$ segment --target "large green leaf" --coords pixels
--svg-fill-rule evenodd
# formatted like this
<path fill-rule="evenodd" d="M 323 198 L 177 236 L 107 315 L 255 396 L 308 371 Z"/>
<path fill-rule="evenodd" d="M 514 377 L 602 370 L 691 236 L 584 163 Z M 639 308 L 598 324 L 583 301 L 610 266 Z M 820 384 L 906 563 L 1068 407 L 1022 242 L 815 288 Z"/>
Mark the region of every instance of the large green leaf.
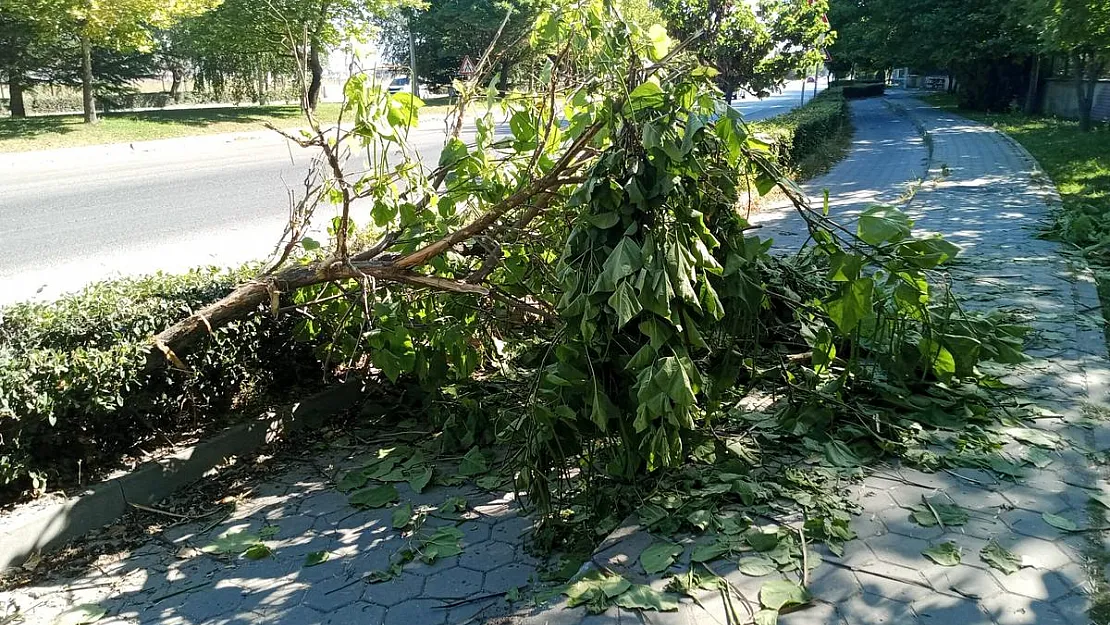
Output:
<path fill-rule="evenodd" d="M 213 543 L 202 548 L 202 551 L 209 553 L 220 553 L 224 554 L 237 555 L 241 554 L 253 545 L 260 543 L 260 537 L 256 534 L 249 533 L 244 531 L 235 531 L 233 532 L 226 532 L 215 539 Z"/>
<path fill-rule="evenodd" d="M 728 551 L 728 546 L 720 542 L 711 542 L 709 543 L 700 543 L 694 546 L 691 556 L 691 562 L 708 562 L 716 559 L 720 557 Z"/>
<path fill-rule="evenodd" d="M 470 477 L 488 472 L 488 463 L 484 455 L 479 448 L 473 447 L 465 454 L 460 463 L 458 470 L 458 474 L 465 477 Z"/>
<path fill-rule="evenodd" d="M 379 508 L 398 500 L 398 493 L 395 487 L 391 484 L 386 484 L 381 486 L 365 488 L 354 492 L 349 498 L 349 502 L 352 506 L 362 508 Z"/>
<path fill-rule="evenodd" d="M 950 541 L 933 545 L 922 551 L 922 554 L 941 566 L 955 566 L 961 562 L 962 548 L 954 542 Z"/>
<path fill-rule="evenodd" d="M 864 241 L 872 245 L 878 245 L 900 241 L 909 236 L 912 223 L 904 213 L 892 207 L 886 206 L 875 206 L 863 212 L 859 218 L 857 228 L 857 235 Z"/>
<path fill-rule="evenodd" d="M 839 289 L 835 298 L 825 303 L 824 308 L 829 317 L 843 333 L 850 333 L 859 325 L 860 321 L 866 318 L 872 313 L 873 305 L 874 282 L 869 276 L 844 283 Z"/>
<path fill-rule="evenodd" d="M 652 589 L 650 586 L 637 584 L 632 586 L 615 597 L 615 604 L 623 608 L 630 609 L 664 611 L 678 611 L 679 604 L 675 596 Z"/>
<path fill-rule="evenodd" d="M 677 544 L 669 542 L 659 542 L 651 545 L 642 551 L 639 558 L 641 565 L 646 573 L 650 575 L 664 571 L 672 565 L 677 557 L 683 553 L 683 547 Z"/>
<path fill-rule="evenodd" d="M 660 106 L 664 100 L 664 92 L 657 82 L 648 81 L 634 88 L 629 95 L 629 102 L 633 110 L 640 110 L 648 108 L 652 108 Z"/>
<path fill-rule="evenodd" d="M 1042 516 L 1043 520 L 1048 524 L 1061 530 L 1067 532 L 1074 532 L 1079 531 L 1079 526 L 1073 521 L 1065 517 L 1043 511 Z"/>
<path fill-rule="evenodd" d="M 760 603 L 765 607 L 772 610 L 779 610 L 785 606 L 806 603 L 810 599 L 807 591 L 799 585 L 793 582 L 785 580 L 773 580 L 762 584 L 759 595 Z"/>
<path fill-rule="evenodd" d="M 739 559 L 738 566 L 739 570 L 742 574 L 755 577 L 765 576 L 778 570 L 778 565 L 765 556 L 750 556 Z"/>
<path fill-rule="evenodd" d="M 632 238 L 624 237 L 615 247 L 604 263 L 596 287 L 597 291 L 612 292 L 621 280 L 639 270 L 642 266 L 641 251 L 639 246 Z"/>
<path fill-rule="evenodd" d="M 641 305 L 635 291 L 628 280 L 623 280 L 608 300 L 608 305 L 617 312 L 618 318 L 617 329 L 622 328 L 643 309 Z"/>
<path fill-rule="evenodd" d="M 464 536 L 463 532 L 454 526 L 444 526 L 437 529 L 418 543 L 417 551 L 417 557 L 424 562 L 430 564 L 441 558 L 453 556 L 462 553 L 461 541 Z"/>
<path fill-rule="evenodd" d="M 923 496 L 923 505 L 913 508 L 911 515 L 912 519 L 920 525 L 928 527 L 936 526 L 938 522 L 946 527 L 965 525 L 969 519 L 967 512 L 957 504 L 943 503 L 937 497 L 927 501 Z"/>
<path fill-rule="evenodd" d="M 1021 568 L 1022 562 L 1016 555 L 1004 548 L 992 539 L 988 544 L 981 549 L 980 556 L 985 563 L 1007 575 L 1011 574 L 1017 571 Z"/>

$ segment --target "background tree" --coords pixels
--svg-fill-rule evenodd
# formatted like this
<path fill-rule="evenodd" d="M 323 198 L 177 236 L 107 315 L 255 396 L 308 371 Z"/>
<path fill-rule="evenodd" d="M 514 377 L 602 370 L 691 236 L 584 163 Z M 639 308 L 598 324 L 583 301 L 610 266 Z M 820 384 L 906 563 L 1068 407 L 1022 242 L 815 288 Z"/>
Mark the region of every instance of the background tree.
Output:
<path fill-rule="evenodd" d="M 1043 22 L 1042 38 L 1048 49 L 1065 55 L 1069 60 L 1074 81 L 1078 107 L 1080 129 L 1088 132 L 1091 128 L 1091 116 L 1095 86 L 1110 61 L 1110 3 L 1105 0 L 1049 0 L 1033 5 L 1029 21 L 1038 20 Z"/>
<path fill-rule="evenodd" d="M 151 51 L 155 44 L 154 29 L 168 27 L 183 17 L 199 14 L 215 6 L 219 0 L 116 0 L 98 3 L 87 0 L 57 0 L 59 5 L 52 14 L 59 21 L 58 29 L 62 32 L 76 37 L 80 45 L 82 95 L 85 123 L 97 122 L 92 54 L 94 46 L 117 51 Z"/>
<path fill-rule="evenodd" d="M 657 6 L 666 20 L 668 29 L 676 39 L 684 40 L 701 31 L 701 36 L 692 46 L 700 61 L 718 70 L 718 84 L 730 102 L 735 91 L 741 89 L 757 95 L 781 85 L 791 72 L 815 66 L 823 60 L 822 47 L 832 42 L 828 26 L 821 18 L 827 8 L 826 0 L 764 0 L 755 9 L 745 0 L 657 0 Z"/>
<path fill-rule="evenodd" d="M 475 63 L 489 46 L 507 13 L 510 17 L 491 55 L 499 61 L 500 88 L 507 89 L 513 67 L 527 58 L 531 50 L 521 36 L 533 25 L 541 4 L 536 0 L 430 0 L 420 9 L 397 11 L 381 21 L 381 39 L 386 57 L 396 63 L 409 65 L 409 28 L 415 44 L 417 73 L 420 81 L 435 86 L 449 85 L 456 78 L 463 59 L 469 55 Z"/>

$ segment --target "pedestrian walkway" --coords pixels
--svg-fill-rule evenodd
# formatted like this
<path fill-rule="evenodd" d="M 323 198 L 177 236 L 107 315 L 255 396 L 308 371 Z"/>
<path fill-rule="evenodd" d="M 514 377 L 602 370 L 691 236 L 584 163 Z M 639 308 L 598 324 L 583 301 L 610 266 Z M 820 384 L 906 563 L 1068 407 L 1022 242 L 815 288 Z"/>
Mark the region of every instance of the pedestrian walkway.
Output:
<path fill-rule="evenodd" d="M 394 506 L 358 510 L 335 485 L 349 471 L 360 471 L 376 450 L 360 448 L 357 453 L 336 449 L 294 463 L 276 476 L 258 484 L 225 520 L 208 518 L 172 525 L 132 552 L 109 553 L 85 563 L 83 576 L 59 575 L 10 592 L 0 592 L 0 624 L 8 625 L 12 602 L 21 609 L 23 625 L 78 624 L 90 621 L 55 619 L 78 606 L 91 605 L 107 612 L 99 625 L 436 625 L 481 622 L 512 610 L 503 597 L 513 589 L 527 587 L 535 575 L 537 561 L 524 550 L 531 521 L 520 515 L 513 495 L 488 491 L 471 486 L 432 487 L 419 494 L 404 482 L 396 484 L 397 500 L 427 511 L 425 528 L 455 528 L 441 542 L 448 550 L 429 564 L 419 561 L 430 549 L 416 546 L 395 527 Z M 365 575 L 387 570 L 398 551 L 415 547 L 417 556 L 393 579 L 368 585 Z M 240 555 L 250 541 L 259 541 L 270 551 Z M 223 543 L 228 553 L 212 552 Z"/>
<path fill-rule="evenodd" d="M 1024 149 L 996 131 L 905 97 L 852 102 L 855 137 L 849 155 L 828 174 L 804 187 L 817 206 L 825 188 L 832 194 L 831 215 L 848 226 L 855 215 L 876 201 L 903 204 L 921 230 L 940 233 L 962 248 L 961 262 L 953 273 L 954 287 L 972 305 L 1002 309 L 1022 315 L 1035 330 L 1029 361 L 1006 378 L 1049 411 L 1035 426 L 1061 439 L 1047 466 L 1015 481 L 1001 482 L 987 471 L 922 472 L 896 466 L 876 470 L 857 487 L 862 513 L 851 524 L 860 539 L 848 543 L 841 557 L 822 550 L 823 563 L 810 576 L 809 589 L 816 599 L 804 609 L 779 616 L 781 625 L 951 625 L 1080 625 L 1089 623 L 1090 595 L 1103 571 L 1090 557 L 1102 549 L 1105 532 L 1066 532 L 1047 522 L 1041 513 L 1062 516 L 1081 528 L 1104 525 L 1087 513 L 1091 495 L 1110 493 L 1092 458 L 1110 449 L 1110 423 L 1090 419 L 1092 406 L 1105 407 L 1108 372 L 1099 305 L 1090 273 L 1063 254 L 1059 245 L 1037 237 L 1059 197 Z M 524 618 L 525 625 L 593 625 L 627 623 L 711 625 L 730 623 L 719 593 L 707 591 L 701 602 L 682 601 L 679 613 L 633 613 L 614 608 L 599 616 L 556 606 Z M 595 553 L 593 563 L 637 580 L 636 555 L 653 540 L 635 524 L 620 528 Z M 924 527 L 910 522 L 908 508 L 939 494 L 969 511 L 970 521 L 959 527 Z M 784 249 L 802 245 L 806 236 L 804 221 L 788 209 L 763 213 L 752 219 Z M 978 552 L 993 539 L 1031 564 L 1007 576 L 981 562 Z M 745 596 L 754 599 L 768 578 L 742 576 L 734 564 L 718 563 L 716 571 Z M 943 568 L 920 553 L 932 544 L 953 541 L 964 550 L 962 564 Z"/>

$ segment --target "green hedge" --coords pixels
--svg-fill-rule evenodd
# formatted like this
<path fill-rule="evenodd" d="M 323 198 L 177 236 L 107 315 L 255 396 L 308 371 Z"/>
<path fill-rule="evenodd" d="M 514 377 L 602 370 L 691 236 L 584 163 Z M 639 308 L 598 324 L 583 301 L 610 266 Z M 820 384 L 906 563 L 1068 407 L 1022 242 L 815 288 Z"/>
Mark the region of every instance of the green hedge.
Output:
<path fill-rule="evenodd" d="M 843 86 L 842 91 L 845 98 L 850 99 L 864 98 L 882 96 L 885 92 L 885 84 L 880 82 L 873 82 L 871 83 L 862 83 Z"/>
<path fill-rule="evenodd" d="M 246 270 L 226 271 L 207 269 L 180 275 L 158 275 L 100 283 L 52 303 L 24 303 L 0 309 L 0 504 L 43 489 L 74 484 L 79 473 L 87 480 L 117 464 L 124 455 L 154 448 L 166 435 L 200 431 L 222 425 L 230 413 L 273 390 L 286 390 L 306 379 L 319 380 L 319 366 L 309 346 L 292 340 L 292 320 L 275 321 L 268 315 L 258 315 L 219 330 L 188 358 L 190 373 L 166 369 L 144 370 L 151 335 L 215 299 L 249 276 Z"/>
<path fill-rule="evenodd" d="M 825 143 L 842 132 L 851 121 L 847 103 L 840 89 L 832 88 L 822 92 L 808 103 L 788 113 L 755 123 L 755 129 L 770 136 L 775 154 L 780 163 L 789 170 L 797 171 L 802 163 L 808 156 L 821 150 Z"/>

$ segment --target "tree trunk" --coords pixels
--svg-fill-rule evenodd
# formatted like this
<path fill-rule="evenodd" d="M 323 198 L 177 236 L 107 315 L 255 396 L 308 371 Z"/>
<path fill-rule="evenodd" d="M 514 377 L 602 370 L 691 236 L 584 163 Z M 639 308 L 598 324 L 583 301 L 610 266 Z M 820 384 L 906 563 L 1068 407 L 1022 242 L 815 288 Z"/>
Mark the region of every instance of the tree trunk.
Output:
<path fill-rule="evenodd" d="M 1040 81 L 1041 55 L 1034 55 L 1033 63 L 1030 72 L 1029 82 L 1024 105 L 1023 110 L 1026 115 L 1032 115 L 1037 112 L 1038 106 L 1039 85 Z"/>
<path fill-rule="evenodd" d="M 180 103 L 182 98 L 181 90 L 183 78 L 183 73 L 180 69 L 175 67 L 170 70 L 171 71 L 172 81 L 169 94 L 174 103 Z"/>
<path fill-rule="evenodd" d="M 502 59 L 501 64 L 498 86 L 499 93 L 502 97 L 507 94 L 509 87 L 509 73 L 511 69 L 511 63 L 507 60 Z"/>
<path fill-rule="evenodd" d="M 95 106 L 95 100 L 93 88 L 93 77 L 91 55 L 91 43 L 87 35 L 81 36 L 82 62 L 82 89 L 84 120 L 85 123 L 94 124 L 98 122 Z"/>
<path fill-rule="evenodd" d="M 314 37 L 310 44 L 309 56 L 310 82 L 307 93 L 307 100 L 306 105 L 309 110 L 314 111 L 318 105 L 320 90 L 321 90 L 323 69 L 320 58 L 320 48 L 319 43 Z"/>
<path fill-rule="evenodd" d="M 9 73 L 9 82 L 10 110 L 12 118 L 22 118 L 26 117 L 26 111 L 24 99 L 24 87 L 22 83 L 22 76 L 16 72 Z"/>

